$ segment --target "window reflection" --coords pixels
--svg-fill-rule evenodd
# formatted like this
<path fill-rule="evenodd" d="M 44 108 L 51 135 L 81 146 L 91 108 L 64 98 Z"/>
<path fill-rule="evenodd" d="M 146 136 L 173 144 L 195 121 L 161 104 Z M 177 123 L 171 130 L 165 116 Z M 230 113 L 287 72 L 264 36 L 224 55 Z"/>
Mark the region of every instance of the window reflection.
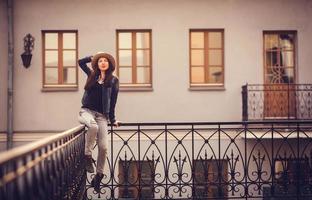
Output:
<path fill-rule="evenodd" d="M 76 66 L 76 51 L 63 51 L 63 66 Z"/>
<path fill-rule="evenodd" d="M 138 67 L 137 70 L 137 82 L 140 83 L 149 83 L 150 81 L 150 72 L 148 67 Z"/>
<path fill-rule="evenodd" d="M 265 36 L 265 46 L 266 48 L 264 49 L 277 49 L 278 47 L 278 35 L 274 34 L 268 34 L 266 35 Z"/>
<path fill-rule="evenodd" d="M 58 47 L 58 34 L 56 33 L 46 33 L 45 36 L 45 48 L 48 49 L 57 49 Z"/>
<path fill-rule="evenodd" d="M 194 48 L 204 48 L 204 32 L 192 32 L 191 35 L 191 47 Z"/>
<path fill-rule="evenodd" d="M 46 83 L 51 84 L 57 84 L 58 82 L 58 69 L 56 68 L 46 68 L 45 73 L 45 77 Z"/>
<path fill-rule="evenodd" d="M 132 55 L 131 50 L 120 50 L 119 53 L 119 65 L 122 66 L 131 66 L 132 64 Z"/>
<path fill-rule="evenodd" d="M 121 67 L 120 66 L 119 73 L 119 79 L 121 83 L 132 83 L 132 70 L 131 68 Z"/>
<path fill-rule="evenodd" d="M 46 51 L 45 54 L 45 65 L 48 66 L 58 66 L 58 51 Z"/>
<path fill-rule="evenodd" d="M 208 35 L 208 40 L 209 48 L 222 48 L 222 34 L 219 32 L 210 32 Z"/>
<path fill-rule="evenodd" d="M 293 34 L 280 34 L 279 38 L 280 46 L 283 50 L 292 50 L 293 48 L 294 43 L 292 42 L 294 42 L 294 38 Z"/>
<path fill-rule="evenodd" d="M 149 37 L 149 33 L 145 33 L 139 32 L 140 33 L 136 33 L 136 48 L 149 48 L 149 42 L 150 44 Z"/>
<path fill-rule="evenodd" d="M 76 47 L 76 34 L 74 33 L 63 33 L 63 48 L 66 49 L 75 49 Z"/>
<path fill-rule="evenodd" d="M 64 83 L 69 84 L 74 84 L 76 81 L 76 69 L 74 68 L 64 68 L 63 71 L 63 79 Z"/>
<path fill-rule="evenodd" d="M 119 41 L 119 48 L 123 49 L 126 48 L 124 49 L 128 49 L 132 48 L 132 40 L 131 33 L 119 33 L 118 37 Z"/>
<path fill-rule="evenodd" d="M 192 50 L 191 53 L 191 64 L 194 65 L 204 65 L 204 50 Z"/>
<path fill-rule="evenodd" d="M 222 64 L 222 51 L 220 50 L 210 50 L 209 53 L 209 65 L 217 65 L 221 66 Z"/>
<path fill-rule="evenodd" d="M 209 70 L 209 79 L 211 83 L 222 83 L 222 68 L 220 67 L 210 67 Z"/>
<path fill-rule="evenodd" d="M 148 66 L 150 62 L 149 58 L 150 60 L 149 55 L 150 55 L 149 50 L 137 50 L 137 66 Z"/>
<path fill-rule="evenodd" d="M 192 83 L 203 83 L 205 82 L 204 73 L 204 67 L 192 67 L 191 70 L 192 79 Z"/>

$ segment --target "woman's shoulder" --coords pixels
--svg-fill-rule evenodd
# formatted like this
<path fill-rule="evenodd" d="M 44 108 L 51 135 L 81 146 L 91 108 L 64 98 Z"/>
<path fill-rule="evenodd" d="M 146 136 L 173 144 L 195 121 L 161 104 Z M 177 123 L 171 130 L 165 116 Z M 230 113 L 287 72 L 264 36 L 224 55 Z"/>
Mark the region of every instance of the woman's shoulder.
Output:
<path fill-rule="evenodd" d="M 115 75 L 113 75 L 112 80 L 114 82 L 119 82 L 119 78 Z"/>
<path fill-rule="evenodd" d="M 113 87 L 118 89 L 119 87 L 119 81 L 118 77 L 113 75 L 112 82 Z"/>

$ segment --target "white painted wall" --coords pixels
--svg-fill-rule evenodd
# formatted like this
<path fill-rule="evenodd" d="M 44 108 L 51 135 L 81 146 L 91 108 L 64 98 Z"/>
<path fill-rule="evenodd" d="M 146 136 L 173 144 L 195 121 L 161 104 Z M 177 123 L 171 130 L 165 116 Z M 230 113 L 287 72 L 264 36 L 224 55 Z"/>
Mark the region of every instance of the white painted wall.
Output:
<path fill-rule="evenodd" d="M 6 1 L 2 0 L 0 2 L 0 132 L 6 131 L 7 127 L 7 93 L 8 63 L 8 34 L 7 9 L 7 5 Z"/>
<path fill-rule="evenodd" d="M 120 92 L 116 113 L 119 120 L 126 122 L 160 122 L 183 121 L 241 121 L 241 86 L 246 83 L 263 83 L 263 69 L 262 30 L 298 30 L 298 83 L 312 83 L 311 76 L 312 72 L 311 63 L 312 26 L 310 20 L 312 16 L 312 1 L 306 0 L 296 0 L 255 1 L 241 0 L 173 0 L 169 1 L 163 0 L 154 1 L 140 0 L 131 1 L 119 0 L 98 0 L 88 1 L 82 0 L 70 1 L 52 0 L 48 1 L 34 0 L 16 0 L 14 6 L 15 56 L 14 85 L 14 131 L 41 130 L 63 130 L 75 126 L 77 122 L 77 116 L 86 76 L 79 70 L 79 92 L 42 92 L 41 30 L 58 30 L 77 29 L 79 40 L 79 57 L 93 54 L 99 51 L 105 51 L 116 55 L 116 29 L 152 29 L 153 69 L 153 92 Z M 225 91 L 188 91 L 189 75 L 189 32 L 190 28 L 225 28 Z M 23 52 L 23 37 L 29 32 L 36 38 L 31 67 L 25 70 L 19 55 Z M 1 55 L 1 72 L 7 62 L 6 49 L 2 44 L 6 40 L 6 36 L 2 35 L 6 27 L 1 24 L 1 43 L 0 51 Z M 2 96 L 5 80 L 1 74 L 1 110 L 5 108 L 6 95 Z M 0 120 L 1 129 L 5 129 L 5 123 Z M 3 9 L 3 2 L 1 2 L 1 12 Z"/>

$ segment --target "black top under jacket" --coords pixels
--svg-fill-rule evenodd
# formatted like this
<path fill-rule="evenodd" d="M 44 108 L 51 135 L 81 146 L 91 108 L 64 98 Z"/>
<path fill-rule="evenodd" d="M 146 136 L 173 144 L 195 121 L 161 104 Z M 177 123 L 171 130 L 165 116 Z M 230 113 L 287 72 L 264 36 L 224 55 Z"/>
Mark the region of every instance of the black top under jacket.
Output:
<path fill-rule="evenodd" d="M 85 90 L 82 100 L 82 108 L 86 108 L 99 112 L 103 114 L 109 119 L 112 124 L 116 121 L 115 116 L 115 108 L 117 100 L 117 98 L 119 90 L 119 81 L 117 77 L 113 76 L 113 77 L 110 84 L 99 84 L 96 80 L 96 84 L 95 84 L 87 90 Z M 90 56 L 78 60 L 79 65 L 82 70 L 83 70 L 89 77 L 91 73 L 91 69 L 87 66 L 87 63 L 91 62 L 91 56 Z M 98 77 L 94 78 L 98 79 Z"/>

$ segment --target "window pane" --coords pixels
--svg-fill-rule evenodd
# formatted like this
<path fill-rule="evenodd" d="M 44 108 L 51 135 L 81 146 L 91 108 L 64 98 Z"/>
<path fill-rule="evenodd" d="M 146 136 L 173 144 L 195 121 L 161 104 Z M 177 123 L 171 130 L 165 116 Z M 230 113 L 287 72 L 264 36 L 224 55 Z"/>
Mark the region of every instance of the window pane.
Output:
<path fill-rule="evenodd" d="M 266 54 L 266 66 L 275 66 L 279 65 L 278 59 L 279 59 L 278 55 L 278 51 L 267 51 Z"/>
<path fill-rule="evenodd" d="M 265 37 L 265 49 L 268 50 L 277 49 L 278 47 L 278 35 L 276 34 L 266 34 Z"/>
<path fill-rule="evenodd" d="M 294 83 L 294 68 L 285 68 L 285 72 L 283 78 L 285 83 Z"/>
<path fill-rule="evenodd" d="M 120 83 L 132 83 L 132 68 L 130 68 L 120 67 L 119 70 L 119 77 Z"/>
<path fill-rule="evenodd" d="M 132 57 L 131 50 L 119 50 L 119 65 L 122 66 L 131 66 L 132 64 Z"/>
<path fill-rule="evenodd" d="M 46 68 L 45 71 L 45 83 L 48 84 L 57 84 L 58 82 L 58 69 L 56 68 Z"/>
<path fill-rule="evenodd" d="M 209 83 L 222 83 L 222 68 L 220 67 L 209 67 Z"/>
<path fill-rule="evenodd" d="M 204 48 L 204 32 L 191 32 L 191 48 Z"/>
<path fill-rule="evenodd" d="M 58 66 L 58 51 L 46 51 L 45 54 L 45 66 Z"/>
<path fill-rule="evenodd" d="M 150 68 L 148 67 L 137 67 L 137 83 L 150 83 Z"/>
<path fill-rule="evenodd" d="M 63 48 L 66 49 L 75 49 L 76 47 L 76 33 L 63 33 Z"/>
<path fill-rule="evenodd" d="M 280 54 L 282 54 L 281 56 L 282 62 L 280 63 L 284 66 L 294 66 L 294 53 L 291 51 L 285 51 Z"/>
<path fill-rule="evenodd" d="M 191 50 L 191 65 L 204 65 L 204 50 Z"/>
<path fill-rule="evenodd" d="M 208 35 L 208 42 L 209 48 L 222 48 L 222 33 L 220 32 L 209 32 Z"/>
<path fill-rule="evenodd" d="M 267 83 L 294 83 L 294 68 L 292 67 L 274 66 L 272 67 L 268 67 L 266 73 L 266 77 L 268 77 L 267 81 L 270 81 Z"/>
<path fill-rule="evenodd" d="M 63 51 L 63 66 L 76 66 L 76 51 Z"/>
<path fill-rule="evenodd" d="M 75 84 L 76 82 L 76 68 L 63 68 L 63 80 L 65 84 Z"/>
<path fill-rule="evenodd" d="M 191 82 L 194 83 L 203 83 L 205 82 L 204 73 L 204 67 L 191 67 Z"/>
<path fill-rule="evenodd" d="M 137 66 L 149 66 L 150 64 L 150 56 L 149 52 L 151 51 L 147 50 L 137 50 Z"/>
<path fill-rule="evenodd" d="M 284 49 L 285 50 L 292 50 L 294 46 L 294 35 L 292 34 L 280 34 L 280 38 L 279 36 L 280 42 L 280 48 Z"/>
<path fill-rule="evenodd" d="M 220 50 L 209 50 L 209 65 L 222 65 L 222 51 Z"/>
<path fill-rule="evenodd" d="M 58 47 L 58 33 L 45 33 L 45 48 L 48 49 L 57 49 Z"/>
<path fill-rule="evenodd" d="M 132 39 L 131 35 L 133 34 L 130 33 L 120 33 L 118 34 L 119 38 L 119 48 L 132 48 Z"/>
<path fill-rule="evenodd" d="M 150 42 L 149 37 L 149 33 L 147 32 L 143 33 L 136 33 L 136 48 L 149 48 L 149 44 Z"/>

